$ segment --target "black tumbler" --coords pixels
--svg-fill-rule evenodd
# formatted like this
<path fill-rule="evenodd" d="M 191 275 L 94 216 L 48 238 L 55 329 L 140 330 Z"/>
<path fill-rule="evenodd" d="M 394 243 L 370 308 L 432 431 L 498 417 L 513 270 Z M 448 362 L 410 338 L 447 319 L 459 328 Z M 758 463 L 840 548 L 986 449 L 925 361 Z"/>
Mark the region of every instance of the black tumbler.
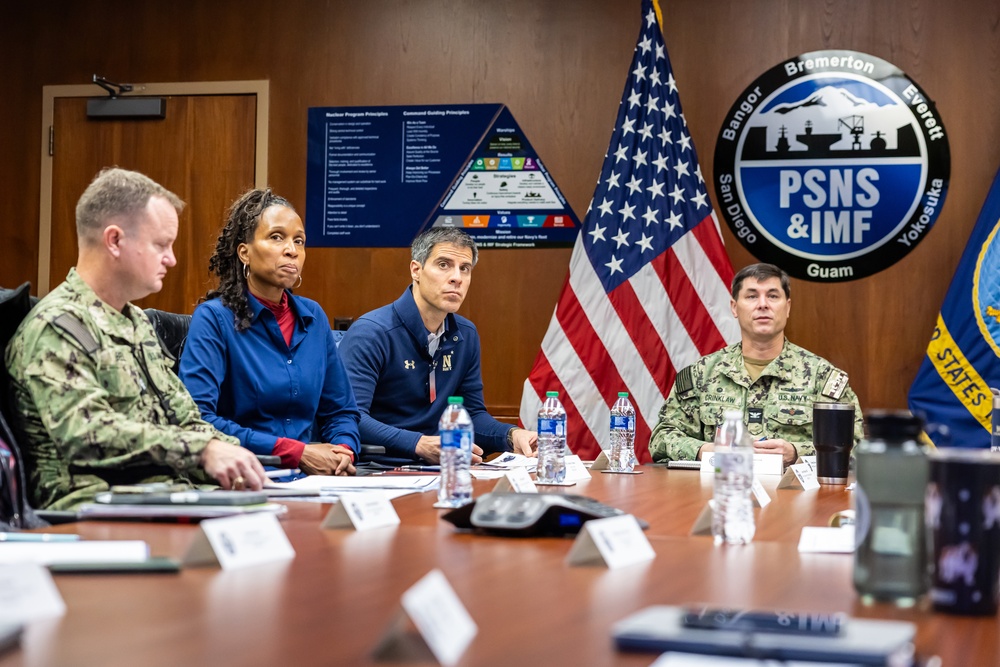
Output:
<path fill-rule="evenodd" d="M 954 614 L 991 615 L 997 612 L 1000 589 L 1000 473 L 1000 454 L 979 449 L 940 448 L 930 454 L 930 478 L 925 495 L 925 516 L 931 543 L 932 567 L 933 574 L 930 594 L 935 610 Z"/>
<path fill-rule="evenodd" d="M 854 406 L 850 403 L 813 403 L 813 440 L 816 451 L 816 471 L 818 483 L 844 485 L 848 480 L 851 450 L 854 444 Z"/>

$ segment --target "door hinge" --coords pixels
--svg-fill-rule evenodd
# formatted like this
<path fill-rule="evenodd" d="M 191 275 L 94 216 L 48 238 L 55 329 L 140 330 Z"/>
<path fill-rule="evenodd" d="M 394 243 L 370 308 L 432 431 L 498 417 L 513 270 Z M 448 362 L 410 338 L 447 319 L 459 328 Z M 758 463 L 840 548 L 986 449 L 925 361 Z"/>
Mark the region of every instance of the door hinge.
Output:
<path fill-rule="evenodd" d="M 50 157 L 54 155 L 54 126 L 50 125 L 49 130 L 48 150 L 48 154 Z"/>

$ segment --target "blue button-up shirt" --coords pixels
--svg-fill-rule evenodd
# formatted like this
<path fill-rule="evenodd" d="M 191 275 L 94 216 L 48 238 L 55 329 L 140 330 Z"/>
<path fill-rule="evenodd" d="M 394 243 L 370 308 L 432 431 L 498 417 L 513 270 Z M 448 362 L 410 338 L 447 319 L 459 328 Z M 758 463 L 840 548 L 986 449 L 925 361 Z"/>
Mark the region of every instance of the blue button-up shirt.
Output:
<path fill-rule="evenodd" d="M 241 333 L 236 331 L 233 312 L 217 298 L 202 303 L 195 310 L 180 365 L 180 376 L 200 409 L 204 419 L 226 434 L 238 437 L 243 446 L 258 454 L 271 454 L 279 436 L 307 442 L 318 441 L 348 446 L 357 453 L 359 449 L 358 421 L 359 412 L 326 315 L 316 302 L 289 294 L 289 303 L 295 315 L 295 325 L 290 345 L 286 343 L 274 315 L 256 299 L 247 295 L 252 314 L 251 327 Z"/>

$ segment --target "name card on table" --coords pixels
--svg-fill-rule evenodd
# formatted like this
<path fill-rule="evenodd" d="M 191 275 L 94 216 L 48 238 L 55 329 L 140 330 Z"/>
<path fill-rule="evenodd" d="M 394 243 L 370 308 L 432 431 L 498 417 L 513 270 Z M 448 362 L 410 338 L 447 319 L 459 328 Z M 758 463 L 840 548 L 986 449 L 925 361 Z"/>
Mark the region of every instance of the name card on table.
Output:
<path fill-rule="evenodd" d="M 591 474 L 578 455 L 567 455 L 565 458 L 565 477 L 563 482 L 559 484 L 536 482 L 537 486 L 570 486 L 574 485 L 579 481 L 589 481 L 591 478 Z"/>
<path fill-rule="evenodd" d="M 398 525 L 400 520 L 389 498 L 378 492 L 372 493 L 342 494 L 339 500 L 329 511 L 321 524 L 321 528 L 353 528 L 358 531 Z"/>
<path fill-rule="evenodd" d="M 39 564 L 31 563 L 0 565 L 0 622 L 9 623 L 25 623 L 41 619 L 62 616 L 66 610 L 65 604 L 48 570 Z"/>
<path fill-rule="evenodd" d="M 535 493 L 537 493 L 537 489 L 526 468 L 520 467 L 506 472 L 493 488 L 494 492 Z"/>
<path fill-rule="evenodd" d="M 697 517 L 690 531 L 690 535 L 711 535 L 713 519 L 713 512 L 715 504 L 714 500 L 709 500 Z"/>
<path fill-rule="evenodd" d="M 781 489 L 786 488 L 791 489 L 810 490 L 820 488 L 815 471 L 806 463 L 790 465 L 780 480 L 777 488 Z"/>
<path fill-rule="evenodd" d="M 195 539 L 184 558 L 184 565 L 219 565 L 224 569 L 235 569 L 259 564 L 292 559 L 295 553 L 276 516 L 269 513 L 250 514 L 202 521 Z"/>
<path fill-rule="evenodd" d="M 591 464 L 590 469 L 592 471 L 601 471 L 610 469 L 610 459 L 606 452 L 603 449 L 595 461 Z"/>
<path fill-rule="evenodd" d="M 752 497 L 755 505 L 760 508 L 764 508 L 771 502 L 771 498 L 757 477 L 755 472 L 751 488 Z"/>
<path fill-rule="evenodd" d="M 404 613 L 397 614 L 388 631 L 375 651 L 376 657 L 395 662 L 428 661 L 428 650 L 437 661 L 444 665 L 455 665 L 478 632 L 478 628 L 441 571 L 435 568 L 404 593 L 401 602 Z M 417 630 L 420 637 L 414 637 L 404 628 L 407 616 Z"/>
<path fill-rule="evenodd" d="M 621 567 L 655 559 L 655 553 L 634 516 L 630 514 L 588 521 L 584 523 L 566 559 L 570 565 L 582 565 L 603 563 L 610 569 Z"/>
<path fill-rule="evenodd" d="M 755 454 L 753 456 L 753 470 L 755 475 L 781 475 L 783 466 L 783 457 L 779 454 Z M 701 461 L 701 474 L 715 474 L 715 469 L 714 452 L 705 452 Z"/>
<path fill-rule="evenodd" d="M 855 549 L 855 526 L 833 527 L 804 526 L 802 529 L 798 546 L 798 551 L 802 553 L 853 553 Z"/>
<path fill-rule="evenodd" d="M 763 454 L 755 453 L 753 467 L 754 475 L 775 475 L 779 476 L 783 474 L 783 456 L 780 454 Z"/>

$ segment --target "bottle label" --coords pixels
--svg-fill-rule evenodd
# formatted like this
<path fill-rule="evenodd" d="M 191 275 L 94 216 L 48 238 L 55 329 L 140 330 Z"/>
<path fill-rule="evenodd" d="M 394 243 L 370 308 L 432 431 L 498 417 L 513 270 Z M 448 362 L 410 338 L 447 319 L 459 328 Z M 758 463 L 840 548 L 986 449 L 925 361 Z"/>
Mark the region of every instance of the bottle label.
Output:
<path fill-rule="evenodd" d="M 561 419 L 546 419 L 538 419 L 537 432 L 540 434 L 551 435 L 561 437 L 565 435 L 565 420 Z"/>
<path fill-rule="evenodd" d="M 456 430 L 446 430 L 440 432 L 441 444 L 441 448 L 466 448 L 470 450 L 472 445 L 471 434 L 466 431 Z"/>
<path fill-rule="evenodd" d="M 635 418 L 633 417 L 618 415 L 611 415 L 610 425 L 611 429 L 624 429 L 634 431 L 635 425 Z"/>

